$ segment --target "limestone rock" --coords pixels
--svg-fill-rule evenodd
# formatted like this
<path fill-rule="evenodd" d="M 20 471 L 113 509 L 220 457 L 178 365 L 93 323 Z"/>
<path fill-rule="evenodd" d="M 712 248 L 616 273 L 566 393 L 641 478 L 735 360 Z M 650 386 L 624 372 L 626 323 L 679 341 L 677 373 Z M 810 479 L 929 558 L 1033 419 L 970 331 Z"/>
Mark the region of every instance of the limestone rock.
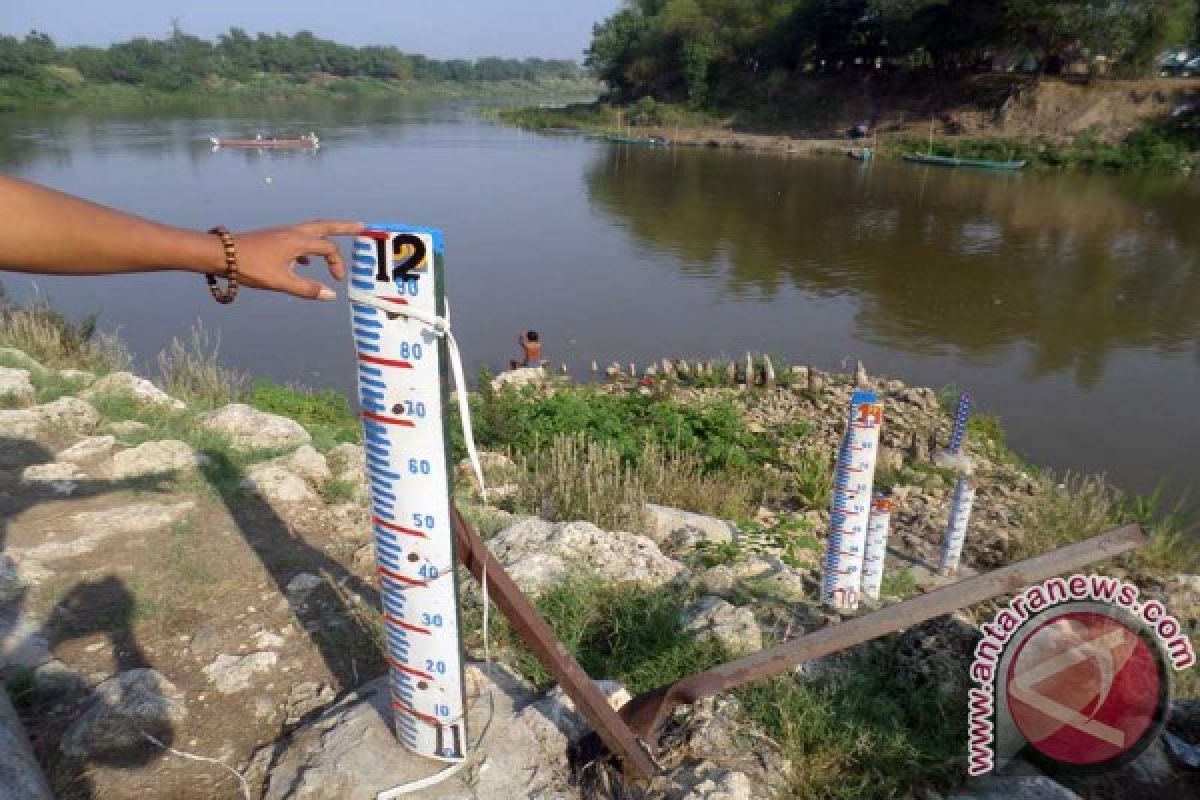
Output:
<path fill-rule="evenodd" d="M 685 781 L 681 791 L 669 793 L 668 797 L 672 800 L 755 800 L 752 784 L 746 774 L 738 771 L 719 767 L 711 762 L 703 762 Z"/>
<path fill-rule="evenodd" d="M 1044 775 L 1028 775 L 1008 776 L 988 775 L 969 782 L 965 790 L 950 795 L 946 800 L 1081 800 L 1077 794 Z"/>
<path fill-rule="evenodd" d="M 215 411 L 200 415 L 197 422 L 204 428 L 228 436 L 234 447 L 243 450 L 283 448 L 291 448 L 311 443 L 311 436 L 299 423 L 289 418 L 261 411 L 244 404 L 231 404 Z"/>
<path fill-rule="evenodd" d="M 656 544 L 645 536 L 624 532 L 606 532 L 587 522 L 550 523 L 537 518 L 529 518 L 510 527 L 491 539 L 488 545 L 525 591 L 536 593 L 557 582 L 570 567 L 592 572 L 615 583 L 624 583 L 655 588 L 687 574 L 683 565 L 663 555 Z"/>
<path fill-rule="evenodd" d="M 310 573 L 303 572 L 297 574 L 290 580 L 286 586 L 286 592 L 291 593 L 302 594 L 310 592 L 318 588 L 324 584 L 324 580 L 320 576 Z"/>
<path fill-rule="evenodd" d="M 4 398 L 23 406 L 32 404 L 35 394 L 35 390 L 30 380 L 30 372 L 26 369 L 18 369 L 0 366 L 0 398 Z"/>
<path fill-rule="evenodd" d="M 378 793 L 436 773 L 441 767 L 398 746 L 391 728 L 387 678 L 379 678 L 298 728 L 282 748 L 277 750 L 264 793 L 264 800 L 373 800 Z M 429 800 L 480 798 L 570 798 L 578 796 L 569 789 L 566 752 L 547 749 L 529 725 L 530 717 L 516 713 L 535 699 L 533 692 L 501 664 L 496 664 L 487 672 L 471 664 L 466 669 L 468 729 L 488 732 L 481 742 L 478 765 L 421 792 L 420 797 Z"/>
<path fill-rule="evenodd" d="M 34 438 L 41 432 L 53 432 L 60 435 L 75 433 L 90 433 L 100 420 L 99 415 L 93 407 L 85 401 L 74 397 L 64 397 L 50 403 L 34 406 L 26 409 L 0 410 L 0 436 L 4 436 L 22 439 Z"/>
<path fill-rule="evenodd" d="M 933 619 L 910 628 L 902 633 L 895 648 L 901 675 L 914 686 L 932 685 L 947 699 L 966 692 L 972 654 L 980 633 L 973 620 L 963 610 L 953 614 Z"/>
<path fill-rule="evenodd" d="M 71 495 L 76 490 L 78 481 L 85 480 L 87 476 L 81 471 L 77 465 L 70 463 L 51 462 L 51 463 L 27 466 L 22 472 L 21 478 L 22 485 L 38 491 L 50 492 L 61 495 Z"/>
<path fill-rule="evenodd" d="M 73 530 L 66 538 L 60 538 L 58 531 L 49 531 L 38 544 L 26 549 L 13 548 L 13 553 L 20 556 L 23 573 L 30 562 L 43 562 L 69 558 L 94 551 L 102 541 L 117 536 L 161 532 L 185 518 L 195 507 L 194 501 L 185 500 L 174 503 L 134 503 L 105 510 L 80 512 L 71 515 L 69 519 Z"/>
<path fill-rule="evenodd" d="M 207 463 L 207 457 L 195 451 L 186 443 L 176 440 L 163 440 L 145 443 L 133 448 L 116 453 L 113 458 L 113 478 L 123 479 L 195 469 Z"/>
<path fill-rule="evenodd" d="M 521 711 L 518 722 L 527 726 L 537 734 L 542 744 L 547 750 L 566 752 L 569 745 L 579 740 L 591 730 L 589 723 L 578 711 L 570 697 L 557 685 L 543 697 Z M 632 696 L 620 682 L 597 679 L 596 683 L 614 710 L 618 710 L 631 700 Z"/>
<path fill-rule="evenodd" d="M 17 565 L 7 554 L 0 553 L 0 609 L 5 609 L 21 592 L 23 585 Z"/>
<path fill-rule="evenodd" d="M 109 424 L 108 428 L 112 433 L 120 435 L 129 435 L 138 433 L 147 429 L 148 425 L 136 420 L 119 420 Z"/>
<path fill-rule="evenodd" d="M 260 651 L 243 656 L 219 655 L 213 663 L 203 668 L 203 672 L 221 694 L 233 694 L 250 688 L 253 679 L 256 674 L 269 671 L 274 667 L 278 659 L 277 653 L 270 651 Z"/>
<path fill-rule="evenodd" d="M 291 471 L 275 464 L 264 463 L 254 465 L 248 468 L 241 484 L 242 489 L 263 499 L 278 513 L 288 517 L 295 509 L 321 506 L 321 498 L 306 481 Z"/>
<path fill-rule="evenodd" d="M 115 437 L 111 435 L 86 437 L 73 445 L 59 452 L 56 456 L 56 461 L 77 464 L 85 464 L 107 458 L 112 452 L 116 445 Z"/>
<path fill-rule="evenodd" d="M 655 504 L 647 503 L 645 507 L 649 525 L 650 535 L 659 546 L 669 544 L 678 548 L 692 547 L 701 542 L 717 544 L 735 541 L 738 535 L 737 528 L 731 523 L 722 519 Z"/>
<path fill-rule="evenodd" d="M 179 411 L 186 408 L 186 404 L 176 398 L 172 397 L 149 381 L 127 372 L 113 372 L 95 381 L 81 396 L 87 398 L 104 395 L 130 396 L 140 404 L 164 407 Z"/>
<path fill-rule="evenodd" d="M 326 458 L 310 445 L 303 445 L 291 453 L 268 462 L 285 468 L 309 482 L 315 488 L 319 488 L 323 483 L 331 478 L 332 474 Z"/>
<path fill-rule="evenodd" d="M 88 371 L 76 369 L 62 369 L 58 371 L 58 375 L 63 379 L 81 386 L 87 386 L 92 384 L 96 379 L 95 374 Z"/>
<path fill-rule="evenodd" d="M 708 595 L 691 604 L 682 611 L 681 620 L 684 629 L 700 638 L 712 639 L 718 642 L 732 654 L 738 655 L 762 650 L 762 634 L 752 611 L 746 608 L 739 608 L 718 597 Z"/>
<path fill-rule="evenodd" d="M 495 392 L 507 388 L 521 389 L 527 387 L 540 387 L 546 384 L 548 376 L 544 368 L 540 367 L 525 367 L 499 373 L 491 381 L 491 387 Z"/>
<path fill-rule="evenodd" d="M 151 669 L 133 669 L 119 674 L 101 683 L 94 692 L 88 709 L 67 730 L 60 743 L 61 750 L 68 756 L 79 758 L 92 758 L 121 755 L 148 745 L 142 736 L 143 731 L 162 740 L 170 740 L 173 727 L 183 721 L 187 715 L 183 694 L 158 671 Z"/>

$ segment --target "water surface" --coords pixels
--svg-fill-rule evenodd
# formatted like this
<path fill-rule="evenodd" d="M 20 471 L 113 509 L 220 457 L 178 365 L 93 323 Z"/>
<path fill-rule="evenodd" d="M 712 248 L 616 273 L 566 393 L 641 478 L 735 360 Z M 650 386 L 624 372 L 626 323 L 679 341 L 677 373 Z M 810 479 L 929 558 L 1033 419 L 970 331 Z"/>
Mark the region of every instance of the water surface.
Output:
<path fill-rule="evenodd" d="M 517 332 L 529 326 L 541 331 L 550 357 L 585 375 L 588 363 L 767 352 L 833 370 L 861 358 L 871 371 L 934 387 L 954 384 L 971 389 L 983 408 L 1002 415 L 1013 446 L 1032 461 L 1059 468 L 1106 472 L 1124 487 L 1144 492 L 1165 479 L 1177 488 L 1195 486 L 1200 460 L 1200 184 L 1195 179 L 969 172 L 832 158 L 790 158 L 723 151 L 622 148 L 574 136 L 539 136 L 495 125 L 453 104 L 297 110 L 280 116 L 0 116 L 0 169 L 120 208 L 199 229 L 222 223 L 236 230 L 323 216 L 428 224 L 446 231 L 449 303 L 470 368 L 501 365 L 515 353 Z M 260 376 L 351 391 L 353 358 L 345 303 L 321 305 L 247 292 L 231 308 L 214 305 L 197 276 L 171 275 L 90 279 L 5 277 L 10 293 L 24 298 L 35 284 L 70 316 L 99 310 L 110 327 L 116 325 L 150 374 L 155 353 L 197 319 L 221 333 L 225 361 Z M 210 152 L 207 135 L 252 135 L 257 129 L 290 134 L 318 130 L 325 146 L 317 153 Z"/>

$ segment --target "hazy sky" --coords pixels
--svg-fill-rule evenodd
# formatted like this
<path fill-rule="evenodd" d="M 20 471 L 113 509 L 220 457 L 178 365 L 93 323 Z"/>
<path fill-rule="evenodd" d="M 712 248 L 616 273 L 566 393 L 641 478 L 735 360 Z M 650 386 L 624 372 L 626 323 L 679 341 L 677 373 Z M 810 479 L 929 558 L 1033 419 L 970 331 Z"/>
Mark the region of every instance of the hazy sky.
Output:
<path fill-rule="evenodd" d="M 104 44 L 137 36 L 161 36 L 167 32 L 172 18 L 178 18 L 185 31 L 209 38 L 233 25 L 254 32 L 293 32 L 307 28 L 322 37 L 353 44 L 392 44 L 406 51 L 442 58 L 488 55 L 578 58 L 589 41 L 592 25 L 620 6 L 620 0 L 436 0 L 427 3 L 408 0 L 106 0 L 0 0 L 0 33 L 22 35 L 33 28 L 51 34 L 60 44 Z"/>

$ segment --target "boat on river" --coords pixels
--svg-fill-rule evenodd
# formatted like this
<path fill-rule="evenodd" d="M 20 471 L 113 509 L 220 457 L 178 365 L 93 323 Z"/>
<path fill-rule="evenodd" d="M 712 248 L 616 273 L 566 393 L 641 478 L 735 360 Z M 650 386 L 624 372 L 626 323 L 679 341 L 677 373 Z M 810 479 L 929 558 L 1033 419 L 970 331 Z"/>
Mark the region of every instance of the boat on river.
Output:
<path fill-rule="evenodd" d="M 930 154 L 907 153 L 902 156 L 905 161 L 929 165 L 952 167 L 967 167 L 998 170 L 1021 170 L 1027 165 L 1027 160 L 1000 160 L 976 159 L 941 156 Z"/>
<path fill-rule="evenodd" d="M 608 134 L 604 136 L 605 140 L 611 143 L 658 147 L 664 147 L 669 146 L 670 142 L 665 138 L 656 136 L 646 137 L 638 137 L 619 134 Z"/>
<path fill-rule="evenodd" d="M 320 145 L 319 139 L 314 132 L 298 138 L 281 138 L 258 136 L 252 139 L 223 138 L 209 137 L 214 149 L 222 148 L 263 149 L 317 149 Z"/>

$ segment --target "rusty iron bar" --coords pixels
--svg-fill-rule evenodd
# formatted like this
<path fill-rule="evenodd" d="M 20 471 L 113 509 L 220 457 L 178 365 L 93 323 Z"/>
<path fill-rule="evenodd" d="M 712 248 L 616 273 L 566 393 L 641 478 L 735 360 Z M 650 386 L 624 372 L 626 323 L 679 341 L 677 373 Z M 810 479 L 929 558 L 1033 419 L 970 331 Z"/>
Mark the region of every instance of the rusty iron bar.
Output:
<path fill-rule="evenodd" d="M 660 771 L 651 755 L 651 748 L 632 731 L 609 704 L 605 695 L 561 643 L 537 610 L 491 553 L 478 533 L 462 516 L 456 506 L 451 505 L 451 518 L 457 539 L 457 557 L 482 582 L 485 568 L 490 598 L 509 620 L 518 636 L 555 678 L 611 752 L 621 760 L 626 773 L 648 780 Z"/>
<path fill-rule="evenodd" d="M 1129 525 L 1024 561 L 964 580 L 911 599 L 779 644 L 637 696 L 621 709 L 621 717 L 643 741 L 656 744 L 663 723 L 677 707 L 792 669 L 806 661 L 840 651 L 913 625 L 993 598 L 1141 547 L 1149 540 L 1138 525 Z"/>

